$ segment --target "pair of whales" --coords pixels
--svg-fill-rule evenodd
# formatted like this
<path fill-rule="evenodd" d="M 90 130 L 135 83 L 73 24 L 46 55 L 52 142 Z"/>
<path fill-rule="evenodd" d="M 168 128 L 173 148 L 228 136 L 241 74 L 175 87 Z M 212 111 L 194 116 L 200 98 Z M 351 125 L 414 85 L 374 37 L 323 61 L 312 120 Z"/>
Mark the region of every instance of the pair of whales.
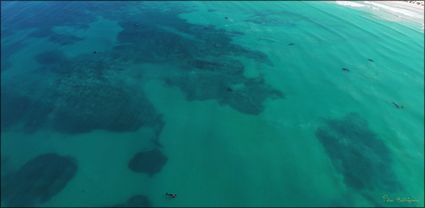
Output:
<path fill-rule="evenodd" d="M 393 105 L 398 109 L 403 109 L 404 107 L 404 106 L 395 102 L 392 102 Z M 351 70 L 349 69 L 344 67 L 340 69 L 345 72 L 349 72 Z M 368 61 L 370 62 L 374 62 L 374 60 L 369 58 Z"/>
<path fill-rule="evenodd" d="M 344 67 L 340 69 L 343 71 L 348 72 L 351 70 L 349 69 Z M 368 61 L 370 62 L 374 62 L 374 60 L 369 58 Z"/>

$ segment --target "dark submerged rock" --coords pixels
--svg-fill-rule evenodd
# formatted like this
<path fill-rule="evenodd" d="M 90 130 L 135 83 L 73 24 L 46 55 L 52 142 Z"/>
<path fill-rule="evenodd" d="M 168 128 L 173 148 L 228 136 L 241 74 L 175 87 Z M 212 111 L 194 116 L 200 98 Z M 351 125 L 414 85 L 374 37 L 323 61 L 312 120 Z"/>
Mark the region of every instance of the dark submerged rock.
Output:
<path fill-rule="evenodd" d="M 64 34 L 58 34 L 53 32 L 50 36 L 49 34 L 49 41 L 62 45 L 68 45 L 73 44 L 79 41 L 83 40 L 84 39 L 76 36 Z"/>
<path fill-rule="evenodd" d="M 118 204 L 113 207 L 150 207 L 152 206 L 150 201 L 146 196 L 142 195 L 135 195 L 128 199 L 127 202 L 126 202 L 122 204 Z"/>
<path fill-rule="evenodd" d="M 298 19 L 306 21 L 309 21 L 310 19 L 298 13 L 289 11 L 281 10 L 278 11 L 274 10 L 262 10 L 260 11 L 252 11 L 253 15 L 249 16 L 245 21 L 248 22 L 261 25 L 270 26 L 279 26 L 292 27 L 296 26 L 294 22 L 295 21 L 288 20 L 287 18 L 283 18 L 281 17 L 289 16 Z"/>
<path fill-rule="evenodd" d="M 245 78 L 243 74 L 244 70 L 244 66 L 239 61 L 223 59 L 219 61 L 211 60 L 202 60 L 196 59 L 188 62 L 188 66 L 183 68 L 189 68 L 197 73 L 184 74 L 167 79 L 166 84 L 173 86 L 177 86 L 185 93 L 188 100 L 203 100 L 214 99 L 223 105 L 227 105 L 242 113 L 257 115 L 263 111 L 263 102 L 268 99 L 284 98 L 283 94 L 279 91 L 274 89 L 267 85 L 262 77 L 251 79 Z M 237 89 L 232 89 L 233 85 L 241 86 Z"/>
<path fill-rule="evenodd" d="M 57 74 L 58 79 L 52 83 L 54 87 L 50 87 L 43 95 L 43 103 L 25 96 L 21 96 L 17 93 L 9 93 L 10 87 L 7 92 L 2 89 L 2 113 L 2 129 L 23 122 L 26 130 L 32 133 L 47 122 L 54 129 L 58 131 L 71 134 L 88 132 L 97 129 L 119 132 L 126 131 L 134 131 L 143 126 L 154 128 L 155 132 L 155 137 L 159 137 L 163 121 L 143 92 L 121 84 L 114 84 L 105 74 L 115 69 L 112 61 L 106 58 L 104 54 L 94 57 L 83 56 L 71 59 L 66 58 L 61 51 L 52 50 L 44 52 L 36 56 L 36 60 L 44 66 L 40 69 L 44 72 Z"/>
<path fill-rule="evenodd" d="M 21 118 L 25 117 L 25 112 L 29 110 L 32 102 L 31 101 L 28 97 L 19 95 L 20 94 L 15 93 L 11 93 L 2 89 L 4 89 L 2 86 L 1 95 L 1 125 L 2 131 L 6 128 L 19 122 Z"/>
<path fill-rule="evenodd" d="M 62 51 L 55 49 L 57 50 L 51 50 L 43 52 L 35 56 L 36 61 L 40 64 L 43 65 L 44 65 L 63 64 L 68 61 L 66 57 Z"/>
<path fill-rule="evenodd" d="M 139 62 L 167 63 L 179 66 L 179 75 L 164 76 L 164 80 L 167 84 L 179 87 L 185 93 L 188 100 L 195 100 L 216 99 L 219 103 L 230 106 L 243 113 L 258 114 L 263 110 L 263 102 L 268 98 L 283 97 L 281 92 L 273 89 L 263 81 L 255 81 L 245 78 L 243 73 L 244 67 L 239 61 L 233 60 L 226 56 L 240 56 L 256 60 L 261 63 L 272 65 L 266 54 L 237 45 L 232 42 L 232 37 L 242 33 L 230 32 L 211 26 L 194 25 L 183 20 L 176 15 L 179 11 L 174 13 L 169 11 L 159 11 L 147 9 L 137 21 L 141 27 L 133 27 L 137 20 L 127 20 L 120 23 L 124 30 L 119 33 L 118 38 L 120 45 L 116 46 L 112 52 L 112 56 L 117 60 Z M 248 83 L 248 89 L 242 90 L 237 93 L 228 93 L 226 87 L 230 85 Z M 210 57 L 217 57 L 217 60 L 210 60 Z M 256 93 L 247 93 L 251 89 Z M 244 99 L 238 101 L 239 97 Z"/>
<path fill-rule="evenodd" d="M 1 44 L 1 54 L 0 52 L 1 58 L 1 70 L 2 72 L 11 67 L 12 65 L 10 58 L 11 57 L 27 45 L 28 44 L 23 42 L 25 41 L 14 41 L 16 42 L 8 43 L 6 42 Z"/>
<path fill-rule="evenodd" d="M 195 59 L 193 60 L 189 60 L 189 66 L 192 67 L 199 69 L 203 71 L 209 71 L 226 74 L 236 74 L 243 73 L 244 69 L 244 67 L 240 62 L 231 60 L 223 61 L 219 62 L 206 60 Z"/>
<path fill-rule="evenodd" d="M 395 174 L 391 168 L 392 160 L 391 153 L 383 141 L 374 133 L 368 127 L 366 121 L 362 119 L 359 115 L 352 113 L 339 120 L 335 119 L 327 120 L 324 125 L 318 128 L 316 132 L 316 136 L 322 144 L 330 158 L 335 168 L 343 175 L 345 184 L 350 187 L 359 190 L 376 190 L 388 193 L 396 192 L 402 190 L 401 184 L 397 181 Z"/>
<path fill-rule="evenodd" d="M 233 37 L 243 35 L 243 32 L 223 30 L 211 25 L 200 25 L 192 24 L 178 16 L 191 10 L 182 6 L 173 6 L 173 9 L 159 9 L 148 4 L 140 6 L 140 12 L 136 16 L 127 14 L 124 9 L 116 9 L 116 6 L 129 7 L 130 3 L 98 4 L 70 4 L 52 4 L 47 9 L 61 8 L 65 5 L 66 9 L 63 19 L 67 22 L 66 26 L 77 27 L 86 27 L 96 18 L 93 14 L 97 13 L 101 16 L 118 22 L 123 29 L 117 36 L 118 45 L 111 50 L 99 52 L 96 56 L 84 54 L 71 58 L 65 57 L 62 52 L 51 51 L 39 55 L 38 60 L 42 65 L 41 70 L 58 75 L 57 81 L 46 98 L 56 105 L 52 112 L 45 113 L 54 129 L 66 133 L 82 133 L 97 129 L 102 129 L 112 131 L 132 131 L 142 126 L 154 127 L 156 136 L 155 142 L 159 145 L 158 138 L 164 122 L 141 91 L 133 91 L 126 86 L 122 86 L 112 83 L 108 74 L 113 73 L 121 63 L 156 63 L 174 65 L 179 71 L 177 76 L 165 76 L 161 77 L 164 81 L 180 88 L 189 100 L 215 99 L 221 104 L 229 106 L 243 113 L 258 114 L 263 110 L 263 102 L 270 98 L 283 97 L 281 92 L 274 89 L 263 81 L 245 78 L 243 73 L 244 67 L 242 63 L 229 57 L 242 57 L 252 59 L 260 63 L 272 66 L 271 62 L 266 54 L 260 51 L 241 46 L 233 42 Z M 58 10 L 52 13 L 37 13 L 41 18 L 34 20 L 26 20 L 13 26 L 16 31 L 22 28 L 32 28 L 36 31 L 29 36 L 44 37 L 54 37 L 51 41 L 60 40 L 65 44 L 71 43 L 76 37 L 56 35 L 51 29 L 57 26 L 63 26 L 63 21 L 49 18 L 55 15 Z M 227 87 L 235 84 L 246 86 L 241 89 L 236 89 L 229 93 Z M 190 85 L 201 87 L 203 89 L 192 89 Z M 218 60 L 209 60 L 209 57 L 216 57 Z M 37 27 L 43 23 L 46 27 Z M 191 75 L 192 71 L 196 71 L 196 75 Z M 36 121 L 31 126 L 35 126 Z"/>
<path fill-rule="evenodd" d="M 34 29 L 36 30 L 29 35 L 33 37 L 47 37 L 52 41 L 62 44 L 71 44 L 79 39 L 78 37 L 67 35 L 62 35 L 54 33 L 55 32 L 51 29 L 56 26 L 65 26 L 86 27 L 96 19 L 96 15 L 87 11 L 87 10 L 95 5 L 88 5 L 82 2 L 52 2 L 46 5 L 41 5 L 33 4 L 30 6 L 24 7 L 20 4 L 9 4 L 7 9 L 2 10 L 3 15 L 10 17 L 4 20 L 2 24 L 10 26 L 5 29 L 5 35 L 11 35 L 17 31 L 22 30 Z M 23 15 L 15 15 L 16 11 Z M 29 14 L 32 16 L 25 16 L 25 14 Z"/>
<path fill-rule="evenodd" d="M 50 117 L 53 128 L 58 131 L 71 134 L 89 132 L 93 130 L 100 129 L 117 132 L 130 131 L 134 131 L 143 126 L 155 128 L 162 123 L 161 118 L 145 95 L 143 91 L 134 89 L 124 84 L 117 84 L 109 77 L 106 74 L 118 69 L 110 59 L 105 54 L 101 53 L 95 56 L 85 56 L 63 60 L 60 64 L 56 64 L 51 66 L 46 66 L 46 71 L 60 75 L 55 84 L 52 94 L 49 98 L 55 103 L 55 108 Z"/>
<path fill-rule="evenodd" d="M 143 126 L 155 126 L 161 119 L 159 114 L 157 114 L 153 106 L 142 93 L 133 95 L 121 87 L 117 87 L 106 81 L 94 79 L 86 82 L 76 77 L 69 77 L 69 79 L 63 79 L 58 89 L 61 92 L 63 92 L 57 101 L 58 105 L 56 110 L 52 117 L 54 126 L 57 130 L 68 133 L 81 133 L 88 132 L 95 129 L 101 129 L 118 132 L 127 131 L 134 131 Z"/>
<path fill-rule="evenodd" d="M 7 206 L 34 206 L 49 201 L 51 197 L 52 197 L 60 192 L 74 176 L 77 171 L 77 165 L 74 159 L 52 153 L 40 155 L 29 161 L 17 171 L 8 175 L 4 178 L 2 178 L 1 193 L 2 199 Z"/>
<path fill-rule="evenodd" d="M 39 128 L 44 125 L 50 112 L 53 110 L 53 106 L 49 103 L 42 102 L 38 100 L 35 100 L 26 95 L 23 95 L 11 89 L 5 90 L 2 86 L 1 99 L 1 130 L 3 131 L 10 127 L 20 124 L 20 130 L 29 133 L 36 131 Z"/>
<path fill-rule="evenodd" d="M 150 176 L 152 176 L 161 171 L 162 168 L 166 163 L 168 159 L 159 149 L 155 148 L 155 149 L 147 151 L 137 153 L 129 162 L 128 166 L 132 171 L 140 173 L 145 173 L 149 175 Z"/>

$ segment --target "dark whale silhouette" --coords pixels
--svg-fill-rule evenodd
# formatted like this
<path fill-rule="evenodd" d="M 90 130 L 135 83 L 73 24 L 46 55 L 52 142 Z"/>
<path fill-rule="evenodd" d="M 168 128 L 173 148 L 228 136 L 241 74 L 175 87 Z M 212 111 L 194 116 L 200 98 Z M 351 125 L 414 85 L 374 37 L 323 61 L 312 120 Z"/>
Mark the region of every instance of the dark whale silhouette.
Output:
<path fill-rule="evenodd" d="M 403 109 L 404 107 L 404 106 L 399 104 L 395 102 L 392 102 L 393 105 L 398 109 Z"/>

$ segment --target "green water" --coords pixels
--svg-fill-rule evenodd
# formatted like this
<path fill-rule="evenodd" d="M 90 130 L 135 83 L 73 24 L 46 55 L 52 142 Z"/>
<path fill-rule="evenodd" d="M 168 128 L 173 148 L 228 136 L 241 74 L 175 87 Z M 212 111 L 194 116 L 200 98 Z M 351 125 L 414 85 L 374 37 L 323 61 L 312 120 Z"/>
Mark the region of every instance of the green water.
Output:
<path fill-rule="evenodd" d="M 143 92 L 154 108 L 162 117 L 164 125 L 159 135 L 160 149 L 168 159 L 161 171 L 152 176 L 130 170 L 127 166 L 129 160 L 139 151 L 153 149 L 152 139 L 155 129 L 145 125 L 135 130 L 118 132 L 105 129 L 93 129 L 88 132 L 70 134 L 57 131 L 47 125 L 29 133 L 18 128 L 18 124 L 1 128 L 2 175 L 17 170 L 32 158 L 45 153 L 55 153 L 76 158 L 78 171 L 65 187 L 47 201 L 35 206 L 110 206 L 123 203 L 132 195 L 147 195 L 152 206 L 392 206 L 424 206 L 424 32 L 413 24 L 392 22 L 381 19 L 368 11 L 343 7 L 331 2 L 191 2 L 163 4 L 159 2 L 151 2 L 154 8 L 173 10 L 176 5 L 191 8 L 175 17 L 194 25 L 211 25 L 223 33 L 227 31 L 244 32 L 231 38 L 233 44 L 266 54 L 269 63 L 236 53 L 228 55 L 244 65 L 243 76 L 248 79 L 262 77 L 268 86 L 283 93 L 282 97 L 264 99 L 261 112 L 257 114 L 243 112 L 233 105 L 218 99 L 188 99 L 187 94 L 179 85 L 166 85 L 163 77 L 179 74 L 174 62 L 161 61 L 154 63 L 124 61 L 112 63 L 121 70 L 112 70 L 108 77 L 114 83 L 129 85 L 136 92 Z M 41 64 L 33 57 L 45 51 L 59 49 L 69 58 L 92 55 L 93 50 L 106 53 L 119 44 L 117 36 L 123 29 L 116 16 L 99 14 L 104 4 L 98 3 L 92 12 L 99 15 L 85 27 L 68 26 L 67 22 L 51 28 L 56 34 L 70 34 L 83 39 L 71 44 L 59 44 L 44 36 L 37 37 L 30 35 L 36 22 L 15 30 L 13 34 L 2 37 L 2 53 L 11 54 L 2 58 L 2 94 L 12 89 L 36 100 L 43 100 L 54 87 L 59 75 L 40 71 Z M 341 119 L 354 112 L 367 122 L 368 129 L 383 143 L 390 153 L 392 160 L 386 164 L 403 190 L 356 188 L 345 183 L 343 174 L 332 161 L 336 160 L 328 152 L 315 133 L 329 119 Z M 24 9 L 10 17 L 2 13 L 2 33 L 11 27 L 11 20 L 30 18 Z M 195 34 L 165 25 L 162 30 L 195 42 L 200 41 Z M 136 18 L 143 9 L 134 3 L 129 7 L 124 7 L 120 12 Z M 384 194 L 391 197 L 414 198 L 415 202 L 388 202 L 383 199 Z M 13 52 L 5 46 L 16 42 L 26 45 Z M 364 178 L 380 179 L 379 173 L 364 171 Z M 164 198 L 164 192 L 177 193 L 176 199 Z M 39 4 L 39 10 L 43 10 L 43 1 L 21 6 L 30 7 Z M 12 8 L 2 2 L 2 11 Z M 393 102 L 403 105 L 403 109 L 395 108 Z M 340 69 L 347 68 L 349 73 Z"/>

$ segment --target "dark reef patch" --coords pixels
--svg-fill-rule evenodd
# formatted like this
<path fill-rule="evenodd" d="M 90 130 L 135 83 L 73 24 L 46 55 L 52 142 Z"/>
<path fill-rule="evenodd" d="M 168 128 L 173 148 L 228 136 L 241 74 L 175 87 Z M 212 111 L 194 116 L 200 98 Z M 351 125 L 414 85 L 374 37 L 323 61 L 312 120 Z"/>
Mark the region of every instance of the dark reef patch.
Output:
<path fill-rule="evenodd" d="M 3 129 L 15 124 L 24 116 L 26 111 L 28 111 L 31 105 L 31 102 L 27 97 L 18 95 L 13 93 L 9 93 L 6 91 L 2 89 L 1 96 L 1 127 L 3 132 Z"/>
<path fill-rule="evenodd" d="M 130 59 L 133 61 L 150 62 L 165 61 L 170 62 L 181 61 L 185 62 L 191 59 L 212 56 L 240 55 L 248 57 L 264 63 L 271 64 L 267 56 L 261 52 L 244 48 L 232 42 L 232 38 L 243 33 L 223 30 L 210 25 L 206 26 L 191 24 L 177 15 L 189 11 L 186 9 L 161 10 L 153 8 L 146 8 L 135 19 L 126 19 L 119 22 L 124 31 L 119 32 L 118 39 L 120 45 L 115 48 L 114 55 L 123 59 Z"/>
<path fill-rule="evenodd" d="M 140 173 L 145 173 L 149 175 L 150 176 L 152 176 L 161 171 L 162 168 L 166 163 L 168 159 L 159 149 L 155 148 L 155 149 L 147 151 L 140 152 L 133 156 L 133 158 L 129 161 L 128 166 L 132 171 Z"/>
<path fill-rule="evenodd" d="M 212 56 L 241 55 L 251 58 L 263 63 L 272 64 L 267 56 L 263 53 L 246 49 L 233 43 L 231 38 L 239 33 L 230 32 L 212 27 L 207 27 L 189 24 L 177 17 L 174 21 L 159 15 L 153 17 L 145 17 L 146 21 L 139 21 L 140 27 L 135 27 L 136 22 L 132 21 L 124 22 L 119 23 L 125 29 L 119 33 L 118 38 L 120 45 L 116 46 L 113 52 L 113 57 L 138 62 L 161 62 L 165 61 L 173 63 L 182 61 L 185 62 L 195 58 Z M 162 17 L 166 19 L 161 21 Z"/>
<path fill-rule="evenodd" d="M 79 133 L 88 132 L 95 129 L 101 129 L 120 132 L 123 131 L 133 131 L 143 126 L 157 126 L 161 119 L 160 115 L 156 113 L 155 109 L 142 92 L 138 92 L 134 94 L 126 91 L 123 87 L 113 85 L 106 80 L 90 77 L 75 73 L 61 80 L 58 86 L 59 97 L 57 101 L 57 107 L 53 116 L 53 122 L 55 129 L 69 133 Z"/>
<path fill-rule="evenodd" d="M 232 60 L 228 60 L 227 62 L 222 60 L 220 62 L 216 61 L 203 60 L 197 59 L 193 59 L 195 60 L 190 60 L 188 61 L 188 65 L 190 69 L 196 68 L 198 70 L 203 71 L 207 71 L 220 73 L 233 74 L 242 74 L 244 70 L 244 68 L 243 64 L 238 61 Z"/>
<path fill-rule="evenodd" d="M 1 153 L 1 157 L 0 170 L 1 180 L 5 179 L 5 178 L 10 171 L 10 167 L 9 163 L 10 159 L 8 156 L 8 155 Z"/>
<path fill-rule="evenodd" d="M 255 13 L 249 17 L 245 20 L 245 22 L 249 22 L 255 24 L 267 26 L 278 26 L 295 27 L 297 21 L 306 19 L 306 17 L 300 15 L 294 12 L 287 11 L 281 10 L 276 11 L 272 10 L 263 10 L 259 11 L 251 12 Z M 290 17 L 290 19 L 287 18 Z"/>
<path fill-rule="evenodd" d="M 49 35 L 49 41 L 62 45 L 66 45 L 73 44 L 79 41 L 83 40 L 84 39 L 76 36 L 65 34 L 51 33 L 53 34 Z"/>
<path fill-rule="evenodd" d="M 82 82 L 88 81 L 92 79 L 97 79 L 106 80 L 105 73 L 112 70 L 120 70 L 120 68 L 114 68 L 115 64 L 104 54 L 98 52 L 98 56 L 93 56 L 90 54 L 85 54 L 75 57 L 71 59 L 65 56 L 64 52 L 56 49 L 43 52 L 35 56 L 35 60 L 42 65 L 39 71 L 50 72 L 59 75 L 59 80 L 65 79 L 69 79 L 70 76 L 79 76 Z"/>
<path fill-rule="evenodd" d="M 150 201 L 146 196 L 142 195 L 135 195 L 128 199 L 127 202 L 120 204 L 115 205 L 112 207 L 150 207 L 152 206 Z"/>
<path fill-rule="evenodd" d="M 266 84 L 262 77 L 249 79 L 244 77 L 243 72 L 244 68 L 242 64 L 236 61 L 226 62 L 217 62 L 196 60 L 190 63 L 192 71 L 188 73 L 166 79 L 166 84 L 179 87 L 186 95 L 186 97 L 189 101 L 196 100 L 205 100 L 214 99 L 221 104 L 229 106 L 242 113 L 256 115 L 262 112 L 264 107 L 262 103 L 269 98 L 274 99 L 284 97 L 283 93 Z"/>
<path fill-rule="evenodd" d="M 32 103 L 31 107 L 27 113 L 27 116 L 24 124 L 22 130 L 27 133 L 32 133 L 36 131 L 42 127 L 48 122 L 48 118 L 49 114 L 53 111 L 54 107 L 51 103 L 44 103 L 37 101 L 36 101 Z"/>
<path fill-rule="evenodd" d="M 88 11 L 96 5 L 82 2 L 48 2 L 44 3 L 36 2 L 26 2 L 25 5 L 18 3 L 5 3 L 2 6 L 2 24 L 9 26 L 3 30 L 2 27 L 2 35 L 8 36 L 21 30 L 32 29 L 36 30 L 30 35 L 34 37 L 48 37 L 55 33 L 51 29 L 56 26 L 69 26 L 82 28 L 87 27 L 91 22 L 95 20 L 96 16 Z M 54 35 L 52 39 L 55 39 Z"/>
<path fill-rule="evenodd" d="M 99 53 L 95 56 L 81 56 L 70 59 L 64 56 L 61 50 L 53 50 L 38 54 L 35 58 L 42 66 L 39 71 L 58 75 L 48 88 L 48 92 L 43 94 L 42 103 L 26 96 L 21 96 L 17 93 L 12 93 L 2 87 L 2 101 L 2 128 L 23 122 L 26 132 L 33 132 L 46 123 L 55 130 L 65 133 L 84 133 L 98 129 L 118 132 L 129 131 L 134 131 L 142 127 L 148 127 L 153 128 L 156 141 L 164 124 L 161 115 L 157 113 L 153 106 L 144 94 L 143 90 L 131 88 L 113 77 L 115 72 L 121 70 L 104 53 Z"/>
<path fill-rule="evenodd" d="M 48 51 L 39 54 L 34 58 L 41 64 L 40 71 L 53 74 L 50 78 L 55 79 L 52 85 L 41 86 L 51 90 L 43 96 L 48 110 L 39 112 L 38 117 L 48 119 L 48 124 L 56 130 L 66 133 L 82 133 L 97 129 L 112 131 L 133 131 L 143 126 L 153 128 L 155 132 L 155 143 L 160 145 L 158 141 L 159 134 L 165 124 L 142 90 L 127 85 L 125 80 L 113 76 L 123 69 L 126 64 L 143 63 L 165 64 L 175 66 L 177 73 L 162 73 L 160 78 L 170 85 L 180 88 L 189 100 L 201 100 L 214 99 L 221 104 L 230 106 L 242 113 L 256 115 L 263 111 L 265 101 L 270 98 L 282 98 L 283 94 L 267 84 L 262 76 L 254 79 L 245 77 L 243 73 L 245 67 L 237 58 L 248 58 L 262 64 L 273 66 L 266 53 L 239 45 L 233 42 L 233 38 L 244 34 L 240 32 L 223 30 L 211 25 L 201 25 L 191 24 L 179 16 L 190 11 L 190 7 L 186 7 L 182 4 L 177 4 L 170 7 L 161 3 L 138 4 L 130 2 L 117 3 L 87 4 L 80 2 L 68 2 L 64 3 L 50 2 L 43 5 L 31 1 L 32 6 L 21 8 L 14 5 L 6 12 L 32 14 L 41 18 L 26 18 L 21 22 L 13 24 L 12 18 L 4 23 L 10 25 L 5 32 L 23 29 L 35 29 L 29 36 L 46 37 L 60 44 L 71 44 L 80 39 L 78 37 L 56 34 L 52 29 L 57 26 L 66 26 L 82 28 L 86 27 L 99 16 L 118 22 L 123 29 L 117 36 L 117 45 L 111 50 L 91 52 L 74 57 L 66 57 L 60 49 Z M 16 122 L 12 115 L 6 115 L 9 120 L 6 124 L 15 123 L 22 118 L 27 118 L 16 111 Z M 38 121 L 28 123 L 28 128 L 36 130 Z M 138 6 L 136 11 L 129 13 L 127 9 Z M 19 82 L 26 82 L 22 78 Z"/>
<path fill-rule="evenodd" d="M 99 53 L 95 56 L 83 55 L 70 59 L 66 58 L 61 51 L 48 51 L 37 56 L 37 60 L 43 64 L 42 70 L 60 75 L 55 84 L 54 91 L 51 96 L 55 103 L 55 108 L 51 117 L 53 128 L 61 132 L 74 134 L 75 133 L 83 133 L 98 129 L 118 132 L 129 131 L 134 131 L 142 127 L 150 127 L 154 129 L 155 133 L 155 137 L 158 137 L 163 125 L 161 115 L 157 113 L 153 106 L 147 98 L 142 90 L 132 88 L 114 79 L 114 73 L 122 69 L 115 64 L 106 53 Z"/>
<path fill-rule="evenodd" d="M 66 64 L 68 60 L 67 59 L 64 53 L 60 50 L 59 50 L 55 49 L 57 50 L 52 50 L 43 52 L 35 56 L 36 61 L 40 64 L 44 65 L 61 64 Z"/>
<path fill-rule="evenodd" d="M 261 52 L 245 48 L 232 42 L 233 37 L 243 34 L 242 33 L 227 31 L 210 25 L 204 26 L 191 24 L 177 16 L 181 11 L 160 11 L 156 9 L 146 9 L 137 20 L 128 20 L 119 22 L 123 29 L 118 36 L 119 45 L 113 49 L 112 56 L 116 60 L 136 62 L 167 63 L 175 65 L 180 71 L 178 76 L 168 76 L 164 78 L 167 84 L 178 87 L 185 93 L 188 100 L 200 100 L 215 99 L 222 104 L 226 104 L 242 113 L 253 114 L 260 114 L 263 110 L 263 102 L 268 98 L 280 98 L 284 95 L 265 83 L 264 78 L 254 79 L 246 78 L 243 73 L 244 67 L 242 63 L 230 57 L 238 56 L 253 59 L 264 64 L 273 65 L 267 56 Z M 243 85 L 242 89 L 234 90 L 230 94 L 228 89 L 233 85 Z M 217 60 L 210 60 L 213 56 Z"/>
<path fill-rule="evenodd" d="M 344 178 L 346 185 L 358 190 L 375 190 L 384 191 L 388 194 L 402 190 L 400 183 L 396 179 L 396 174 L 391 170 L 392 159 L 390 151 L 382 140 L 378 138 L 376 134 L 369 129 L 366 121 L 357 114 L 352 113 L 339 120 L 335 119 L 327 120 L 324 125 L 318 128 L 316 132 L 316 136 L 323 145 L 335 168 L 340 171 Z"/>
<path fill-rule="evenodd" d="M 17 52 L 26 46 L 26 44 L 21 40 L 22 41 L 17 41 L 10 43 L 3 43 L 2 41 L 1 48 L 1 70 L 2 72 L 11 66 L 10 57 L 11 57 Z"/>
<path fill-rule="evenodd" d="M 1 198 L 7 206 L 34 206 L 49 201 L 51 197 L 52 197 L 61 191 L 74 176 L 76 173 L 78 168 L 76 163 L 73 158 L 58 155 L 53 153 L 38 155 L 37 157 L 29 161 L 17 171 L 2 178 L 1 191 Z"/>
<path fill-rule="evenodd" d="M 45 124 L 48 114 L 53 110 L 53 106 L 47 103 L 44 103 L 40 101 L 34 100 L 31 98 L 13 91 L 6 91 L 2 86 L 1 95 L 1 131 L 3 131 L 7 128 L 22 122 L 22 127 L 25 132 L 33 132 Z"/>

